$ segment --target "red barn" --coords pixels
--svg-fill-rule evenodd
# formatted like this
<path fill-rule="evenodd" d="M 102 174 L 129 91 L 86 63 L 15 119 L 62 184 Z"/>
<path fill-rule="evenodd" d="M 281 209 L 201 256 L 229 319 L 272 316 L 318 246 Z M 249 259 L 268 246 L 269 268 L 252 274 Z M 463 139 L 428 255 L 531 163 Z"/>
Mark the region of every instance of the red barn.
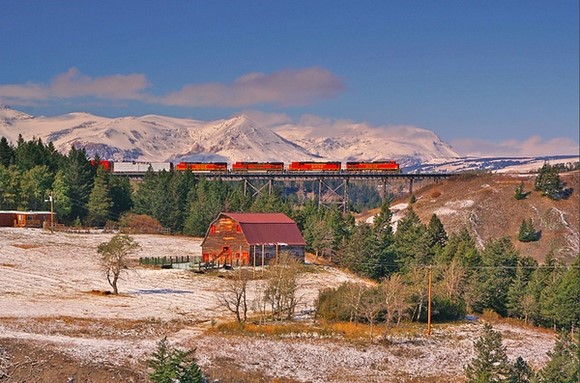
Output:
<path fill-rule="evenodd" d="M 220 213 L 217 219 L 212 222 L 201 245 L 202 249 L 203 262 L 207 264 L 211 263 L 235 265 L 259 265 L 266 264 L 281 252 L 287 252 L 303 262 L 305 254 L 305 242 L 296 223 L 283 213 Z"/>

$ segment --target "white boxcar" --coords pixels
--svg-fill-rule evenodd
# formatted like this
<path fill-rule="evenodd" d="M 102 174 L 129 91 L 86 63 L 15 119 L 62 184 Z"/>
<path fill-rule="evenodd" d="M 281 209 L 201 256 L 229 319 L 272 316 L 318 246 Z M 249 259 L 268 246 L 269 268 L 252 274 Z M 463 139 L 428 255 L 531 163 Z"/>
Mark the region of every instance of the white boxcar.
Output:
<path fill-rule="evenodd" d="M 158 172 L 164 170 L 169 171 L 171 168 L 171 163 L 167 162 L 113 162 L 113 173 L 145 173 L 151 167 L 152 171 Z"/>

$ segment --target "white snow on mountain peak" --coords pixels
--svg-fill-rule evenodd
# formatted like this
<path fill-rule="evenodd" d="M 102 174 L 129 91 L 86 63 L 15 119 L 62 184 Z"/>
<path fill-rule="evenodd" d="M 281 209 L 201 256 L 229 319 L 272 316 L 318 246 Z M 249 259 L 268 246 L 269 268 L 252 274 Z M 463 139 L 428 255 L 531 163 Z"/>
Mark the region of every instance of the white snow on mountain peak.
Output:
<path fill-rule="evenodd" d="M 34 117 L 0 105 L 0 135 L 15 143 L 20 133 L 25 140 L 40 138 L 45 142 L 52 142 L 59 151 L 66 153 L 72 146 L 85 148 L 90 156 L 98 154 L 102 159 L 152 161 L 278 161 L 287 162 L 308 160 L 361 161 L 394 159 L 408 165 L 442 157 L 459 157 L 454 150 L 431 131 L 410 126 L 393 126 L 377 128 L 361 123 L 339 121 L 329 128 L 303 122 L 269 127 L 258 123 L 246 115 L 242 114 L 226 119 L 207 121 L 152 115 L 111 118 L 80 112 L 51 117 Z"/>

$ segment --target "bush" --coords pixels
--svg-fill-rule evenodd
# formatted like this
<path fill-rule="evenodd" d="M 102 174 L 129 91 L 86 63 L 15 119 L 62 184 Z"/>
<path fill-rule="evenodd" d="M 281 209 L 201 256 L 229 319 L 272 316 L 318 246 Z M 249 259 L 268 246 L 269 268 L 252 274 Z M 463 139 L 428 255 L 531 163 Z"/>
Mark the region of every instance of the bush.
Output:
<path fill-rule="evenodd" d="M 122 216 L 119 221 L 119 225 L 121 232 L 125 233 L 142 234 L 155 234 L 164 232 L 165 230 L 159 221 L 154 218 L 147 215 L 142 215 L 131 213 L 127 213 Z"/>

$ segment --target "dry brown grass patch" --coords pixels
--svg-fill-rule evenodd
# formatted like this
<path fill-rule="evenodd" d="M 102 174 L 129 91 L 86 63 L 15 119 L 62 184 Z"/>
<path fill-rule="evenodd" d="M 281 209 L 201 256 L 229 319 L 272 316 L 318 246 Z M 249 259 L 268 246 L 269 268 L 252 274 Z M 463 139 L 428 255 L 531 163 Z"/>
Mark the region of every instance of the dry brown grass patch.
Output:
<path fill-rule="evenodd" d="M 43 245 L 35 244 L 14 244 L 11 246 L 23 249 L 29 249 L 38 248 L 42 246 Z"/>

